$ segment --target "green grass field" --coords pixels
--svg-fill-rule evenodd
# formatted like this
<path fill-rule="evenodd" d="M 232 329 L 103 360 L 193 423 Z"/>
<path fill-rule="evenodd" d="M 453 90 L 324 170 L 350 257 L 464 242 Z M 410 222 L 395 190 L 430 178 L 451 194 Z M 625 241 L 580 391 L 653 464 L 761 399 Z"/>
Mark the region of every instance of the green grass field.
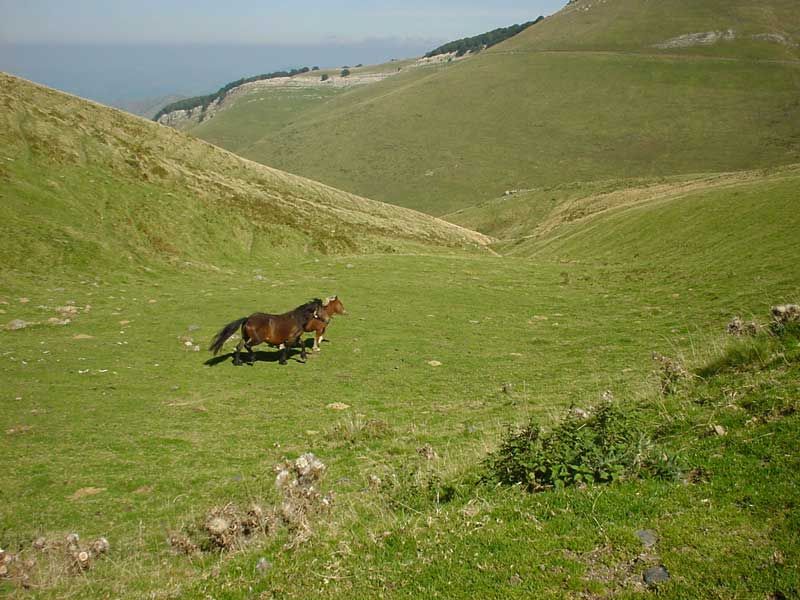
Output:
<path fill-rule="evenodd" d="M 549 424 L 570 405 L 594 405 L 606 388 L 624 400 L 655 397 L 650 354 L 653 349 L 701 366 L 723 345 L 721 332 L 733 313 L 763 317 L 771 302 L 799 297 L 800 285 L 787 256 L 764 272 L 748 262 L 732 277 L 717 264 L 702 281 L 685 277 L 705 268 L 690 258 L 653 268 L 646 259 L 624 265 L 462 256 L 372 256 L 287 260 L 263 265 L 264 280 L 231 264 L 229 273 L 180 273 L 161 267 L 148 272 L 17 279 L 3 290 L 5 316 L 41 322 L 72 301 L 81 311 L 67 327 L 41 325 L 3 334 L 2 376 L 6 400 L 1 423 L 6 464 L 2 484 L 3 548 L 25 548 L 39 535 L 55 540 L 75 530 L 85 538 L 108 537 L 112 555 L 83 576 L 63 575 L 33 594 L 44 597 L 179 596 L 251 597 L 251 588 L 282 597 L 392 595 L 561 595 L 564 590 L 615 590 L 620 578 L 586 582 L 587 567 L 578 557 L 597 551 L 599 561 L 627 561 L 637 553 L 634 530 L 646 526 L 660 531 L 662 558 L 675 576 L 666 596 L 748 594 L 797 588 L 793 571 L 776 567 L 752 580 L 749 570 L 780 550 L 788 565 L 798 557 L 790 529 L 797 510 L 788 504 L 770 526 L 759 516 L 797 495 L 792 461 L 775 463 L 775 471 L 761 472 L 746 440 L 759 435 L 759 456 L 792 449 L 796 417 L 733 434 L 742 448 L 718 456 L 720 442 L 697 436 L 696 430 L 728 410 L 721 400 L 700 410 L 691 395 L 676 408 L 687 429 L 669 440 L 692 466 L 701 465 L 716 473 L 711 486 L 688 487 L 672 482 L 636 482 L 535 496 L 463 483 L 456 498 L 445 505 L 408 486 L 406 477 L 441 477 L 446 483 L 467 480 L 507 425 L 535 416 Z M 314 524 L 314 538 L 298 551 L 284 550 L 285 536 L 256 541 L 241 552 L 190 559 L 171 553 L 167 534 L 218 505 L 274 495 L 272 465 L 310 450 L 329 466 L 324 488 L 338 494 L 331 516 Z M 280 368 L 272 350 L 261 349 L 255 366 L 236 368 L 227 360 L 207 366 L 208 354 L 185 347 L 186 339 L 203 347 L 221 325 L 257 309 L 285 310 L 310 296 L 340 293 L 351 315 L 336 319 L 320 356 Z M 796 398 L 796 364 L 793 376 L 765 373 L 766 382 L 789 381 L 760 393 Z M 764 484 L 778 486 L 775 496 L 759 497 L 759 511 L 728 511 Z M 402 485 L 401 505 L 394 501 L 396 490 L 370 490 L 369 475 Z M 676 417 L 671 399 L 653 417 L 671 423 Z M 274 565 L 263 578 L 253 570 L 260 556 Z M 416 453 L 428 443 L 439 456 L 430 463 Z M 373 420 L 383 425 L 375 437 L 362 425 Z M 757 549 L 743 554 L 742 542 L 756 537 Z M 102 491 L 76 499 L 72 495 L 89 487 Z M 728 256 L 732 268 L 750 246 Z M 743 384 L 733 381 L 720 390 L 722 397 Z M 426 282 L 424 295 L 411 291 L 421 277 Z M 336 401 L 350 406 L 342 412 L 326 407 Z"/>

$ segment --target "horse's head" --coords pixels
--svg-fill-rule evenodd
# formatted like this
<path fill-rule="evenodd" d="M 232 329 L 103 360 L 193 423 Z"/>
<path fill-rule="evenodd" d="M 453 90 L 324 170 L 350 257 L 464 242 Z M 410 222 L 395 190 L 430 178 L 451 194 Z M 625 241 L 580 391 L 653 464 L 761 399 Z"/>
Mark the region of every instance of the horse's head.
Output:
<path fill-rule="evenodd" d="M 347 313 L 341 301 L 337 295 L 332 297 L 327 298 L 323 303 L 323 307 L 325 311 L 329 316 L 338 315 L 346 315 Z"/>

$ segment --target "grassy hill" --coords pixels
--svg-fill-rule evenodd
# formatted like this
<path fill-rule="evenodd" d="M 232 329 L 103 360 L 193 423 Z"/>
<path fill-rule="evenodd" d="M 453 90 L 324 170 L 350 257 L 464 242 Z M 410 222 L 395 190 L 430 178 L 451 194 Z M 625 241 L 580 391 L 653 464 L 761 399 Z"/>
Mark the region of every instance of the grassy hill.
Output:
<path fill-rule="evenodd" d="M 294 256 L 331 252 L 396 251 L 416 245 L 455 246 L 483 243 L 483 237 L 420 214 L 377 203 L 253 163 L 159 125 L 2 74 L 0 97 L 3 108 L 0 124 L 2 195 L 0 231 L 7 242 L 0 251 L 5 276 L 9 271 L 44 272 L 65 266 L 82 270 L 91 265 L 125 266 L 151 260 L 174 263 L 191 262 L 214 267 L 242 262 L 252 264 L 271 256 Z"/>
<path fill-rule="evenodd" d="M 771 0 L 756 7 L 744 2 L 695 3 L 672 0 L 642 7 L 641 2 L 622 0 L 611 2 L 578 2 L 513 38 L 469 59 L 422 69 L 409 69 L 384 81 L 300 107 L 288 120 L 280 116 L 290 99 L 243 98 L 213 122 L 193 128 L 191 133 L 233 149 L 243 156 L 373 198 L 439 215 L 495 197 L 510 189 L 526 189 L 570 182 L 741 170 L 797 162 L 800 157 L 800 63 L 798 59 L 798 18 L 789 1 Z M 663 48 L 654 46 L 682 35 L 734 29 L 734 38 L 721 37 L 713 44 Z"/>
<path fill-rule="evenodd" d="M 670 0 L 666 2 L 644 3 L 634 0 L 576 0 L 548 19 L 545 27 L 535 35 L 521 35 L 503 47 L 505 51 L 617 51 L 643 53 L 662 53 L 735 58 L 763 58 L 793 60 L 800 58 L 800 28 L 794 3 L 790 0 L 772 0 L 755 4 L 742 1 L 709 0 L 699 3 L 688 0 Z M 732 36 L 720 35 L 717 43 L 703 42 L 696 35 L 694 41 L 683 36 L 708 32 L 724 33 L 732 30 Z M 664 43 L 683 38 L 671 44 Z"/>

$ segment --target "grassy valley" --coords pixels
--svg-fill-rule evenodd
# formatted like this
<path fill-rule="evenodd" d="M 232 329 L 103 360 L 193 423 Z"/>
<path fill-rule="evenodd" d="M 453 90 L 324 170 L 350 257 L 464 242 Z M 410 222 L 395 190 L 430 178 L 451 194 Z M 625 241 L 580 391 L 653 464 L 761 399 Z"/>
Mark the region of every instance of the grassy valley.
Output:
<path fill-rule="evenodd" d="M 781 49 L 737 38 L 715 48 L 653 49 L 660 37 L 724 27 L 720 14 L 748 34 L 778 23 L 793 37 L 786 3 L 748 9 L 736 2 L 712 12 L 673 0 L 686 19 L 658 30 L 667 8 L 580 0 L 516 37 L 464 60 L 382 66 L 395 75 L 361 88 L 254 89 L 191 131 L 244 156 L 322 178 L 324 184 L 250 161 L 184 133 L 0 74 L 0 265 L 0 449 L 0 596 L 31 598 L 690 598 L 790 598 L 798 595 L 798 461 L 800 334 L 798 322 L 776 320 L 769 307 L 800 301 L 796 65 Z M 204 350 L 223 325 L 255 311 L 283 312 L 311 298 L 339 295 L 349 313 L 332 321 L 320 353 L 279 366 L 277 349 L 257 345 L 254 365 L 232 366 L 230 341 L 216 358 Z M 328 186 L 332 183 L 394 203 L 384 204 Z M 610 49 L 608 28 L 624 33 L 626 43 Z"/>
<path fill-rule="evenodd" d="M 85 268 L 89 265 L 132 266 L 146 259 L 178 264 L 189 262 L 217 269 L 216 263 L 256 263 L 266 257 L 302 255 L 312 249 L 318 252 L 338 251 L 361 252 L 378 248 L 395 252 L 416 245 L 441 245 L 482 244 L 487 239 L 444 222 L 354 196 L 246 161 L 202 142 L 189 140 L 173 130 L 3 75 L 2 99 L 3 105 L 3 236 L 16 241 L 3 247 L 2 259 L 7 272 L 45 272 L 59 266 Z"/>

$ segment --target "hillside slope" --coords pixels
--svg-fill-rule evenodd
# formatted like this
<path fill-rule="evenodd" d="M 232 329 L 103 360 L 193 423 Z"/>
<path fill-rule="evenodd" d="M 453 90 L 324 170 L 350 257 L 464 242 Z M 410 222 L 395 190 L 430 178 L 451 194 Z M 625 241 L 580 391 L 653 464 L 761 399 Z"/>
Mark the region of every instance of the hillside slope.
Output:
<path fill-rule="evenodd" d="M 421 214 L 361 198 L 316 183 L 250 162 L 165 127 L 3 74 L 0 78 L 0 132 L 1 230 L 4 240 L 0 255 L 5 270 L 40 271 L 63 265 L 84 268 L 101 264 L 117 265 L 140 259 L 203 263 L 257 261 L 269 255 L 377 250 L 395 251 L 410 245 L 455 246 L 483 244 L 485 237 Z"/>
<path fill-rule="evenodd" d="M 755 7 L 741 1 L 698 4 L 676 0 L 656 4 L 627 0 L 597 2 L 581 0 L 519 35 L 466 60 L 410 71 L 309 107 L 277 127 L 241 129 L 234 145 L 240 155 L 377 199 L 439 215 L 498 196 L 506 189 L 531 188 L 568 182 L 739 170 L 800 161 L 800 62 L 798 58 L 798 15 L 785 0 L 772 0 Z M 242 121 L 254 105 L 242 102 L 228 110 Z M 228 144 L 217 123 L 214 141 Z M 268 112 L 260 113 L 260 120 L 271 120 Z M 202 125 L 192 132 L 205 136 Z"/>

